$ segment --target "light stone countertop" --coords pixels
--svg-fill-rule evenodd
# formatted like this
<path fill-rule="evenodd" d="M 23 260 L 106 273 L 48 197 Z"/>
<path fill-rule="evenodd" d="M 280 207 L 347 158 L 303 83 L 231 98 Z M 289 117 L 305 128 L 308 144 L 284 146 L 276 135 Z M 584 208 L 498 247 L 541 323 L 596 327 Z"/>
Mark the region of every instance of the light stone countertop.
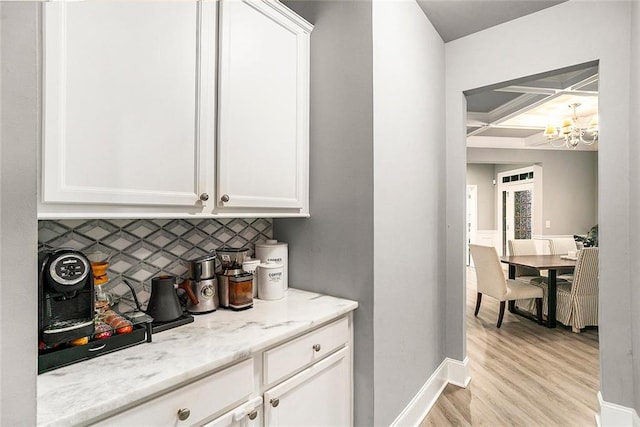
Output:
<path fill-rule="evenodd" d="M 284 299 L 276 301 L 254 300 L 254 308 L 238 312 L 222 309 L 203 315 L 194 315 L 195 322 L 153 335 L 153 342 L 141 344 L 39 375 L 37 379 L 37 417 L 39 426 L 70 426 L 84 423 L 137 401 L 145 400 L 150 396 L 164 391 L 230 364 L 247 358 L 252 354 L 300 334 L 310 329 L 339 317 L 357 308 L 357 302 L 295 289 L 289 289 Z"/>

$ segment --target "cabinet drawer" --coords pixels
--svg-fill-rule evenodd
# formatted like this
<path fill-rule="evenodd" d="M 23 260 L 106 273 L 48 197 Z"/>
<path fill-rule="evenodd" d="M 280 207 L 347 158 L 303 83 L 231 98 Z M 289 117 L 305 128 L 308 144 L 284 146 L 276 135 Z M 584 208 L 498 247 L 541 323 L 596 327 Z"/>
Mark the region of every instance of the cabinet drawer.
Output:
<path fill-rule="evenodd" d="M 275 348 L 264 353 L 263 366 L 263 381 L 265 385 L 269 385 L 310 364 L 319 360 L 347 343 L 349 339 L 348 319 L 345 317 L 335 322 Z"/>
<path fill-rule="evenodd" d="M 226 410 L 242 401 L 247 400 L 254 390 L 253 369 L 253 360 L 250 359 L 177 389 L 95 424 L 97 426 L 132 426 L 136 425 L 189 426 L 198 424 L 208 420 L 222 411 Z M 178 410 L 188 410 L 191 414 L 184 420 L 180 420 L 178 416 Z"/>

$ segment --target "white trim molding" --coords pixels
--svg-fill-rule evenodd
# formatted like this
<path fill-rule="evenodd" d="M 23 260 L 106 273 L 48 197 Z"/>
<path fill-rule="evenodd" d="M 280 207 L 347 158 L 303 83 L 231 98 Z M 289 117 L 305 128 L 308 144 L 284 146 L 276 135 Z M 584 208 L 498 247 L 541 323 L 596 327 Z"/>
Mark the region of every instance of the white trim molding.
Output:
<path fill-rule="evenodd" d="M 626 407 L 612 403 L 603 400 L 600 390 L 597 394 L 598 400 L 600 407 L 600 413 L 595 416 L 598 427 L 640 427 L 640 418 L 635 409 Z"/>
<path fill-rule="evenodd" d="M 468 356 L 462 361 L 460 361 L 449 358 L 445 358 L 431 376 L 405 408 L 391 424 L 392 427 L 409 426 L 418 426 L 435 404 L 447 384 L 452 384 L 457 386 L 466 388 L 471 379 L 469 371 Z"/>

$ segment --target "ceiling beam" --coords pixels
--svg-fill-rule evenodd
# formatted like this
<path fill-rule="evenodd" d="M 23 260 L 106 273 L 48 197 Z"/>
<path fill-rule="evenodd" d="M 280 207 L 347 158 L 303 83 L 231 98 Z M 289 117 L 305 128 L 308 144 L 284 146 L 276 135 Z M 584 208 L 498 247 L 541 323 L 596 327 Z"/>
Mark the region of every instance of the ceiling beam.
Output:
<path fill-rule="evenodd" d="M 543 100 L 549 99 L 548 97 L 537 94 L 526 94 L 526 93 L 496 108 L 488 113 L 490 123 L 497 123 L 504 120 L 502 119 L 515 113 L 520 113 L 529 109 L 529 106 Z"/>
<path fill-rule="evenodd" d="M 541 87 L 526 85 L 528 86 L 517 85 L 500 88 L 494 91 L 501 92 L 520 93 L 525 94 L 554 95 L 559 89 L 545 87 Z"/>
<path fill-rule="evenodd" d="M 486 130 L 486 129 L 490 127 L 488 125 L 484 126 L 483 126 L 477 129 L 475 129 L 467 133 L 467 137 L 474 136 Z"/>
<path fill-rule="evenodd" d="M 586 76 L 580 80 L 575 81 L 569 86 L 569 90 L 574 91 L 578 91 L 584 87 L 592 84 L 598 81 L 599 79 L 599 74 L 595 74 L 595 75 Z M 587 91 L 590 92 L 594 92 L 592 91 Z M 595 93 L 597 94 L 597 90 Z"/>
<path fill-rule="evenodd" d="M 495 121 L 495 124 L 499 124 L 505 121 L 522 114 L 547 102 L 560 96 L 563 92 L 558 92 L 548 96 L 547 96 L 535 102 L 529 104 L 518 110 L 514 111 L 507 115 L 506 115 Z"/>
<path fill-rule="evenodd" d="M 531 86 L 510 86 L 504 88 L 496 89 L 497 92 L 521 93 L 526 94 L 551 95 L 559 93 L 564 94 L 574 94 L 580 96 L 598 96 L 598 91 L 580 90 L 576 86 L 575 90 L 571 87 L 564 89 L 556 89 L 542 88 Z M 597 81 L 597 76 L 596 79 L 586 79 L 573 86 L 580 84 L 580 88 Z"/>

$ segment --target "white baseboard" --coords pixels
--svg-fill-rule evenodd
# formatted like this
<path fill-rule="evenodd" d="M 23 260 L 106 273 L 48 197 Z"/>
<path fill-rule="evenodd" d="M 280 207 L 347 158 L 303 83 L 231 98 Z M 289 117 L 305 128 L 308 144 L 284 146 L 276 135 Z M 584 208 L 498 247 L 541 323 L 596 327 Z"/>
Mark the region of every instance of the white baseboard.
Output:
<path fill-rule="evenodd" d="M 603 400 L 601 392 L 598 392 L 597 396 L 600 406 L 600 414 L 596 414 L 596 422 L 599 427 L 640 427 L 640 418 L 635 410 L 636 409 L 626 407 L 608 402 Z"/>
<path fill-rule="evenodd" d="M 445 358 L 445 362 L 447 362 L 448 370 L 448 383 L 455 385 L 459 387 L 466 388 L 471 380 L 469 369 L 468 360 L 467 356 L 464 361 L 460 361 L 449 358 Z"/>
<path fill-rule="evenodd" d="M 468 357 L 462 361 L 446 358 L 439 366 L 403 411 L 398 416 L 391 425 L 393 427 L 418 426 L 435 404 L 445 387 L 450 383 L 460 387 L 465 387 L 469 384 L 470 378 L 468 363 Z"/>

